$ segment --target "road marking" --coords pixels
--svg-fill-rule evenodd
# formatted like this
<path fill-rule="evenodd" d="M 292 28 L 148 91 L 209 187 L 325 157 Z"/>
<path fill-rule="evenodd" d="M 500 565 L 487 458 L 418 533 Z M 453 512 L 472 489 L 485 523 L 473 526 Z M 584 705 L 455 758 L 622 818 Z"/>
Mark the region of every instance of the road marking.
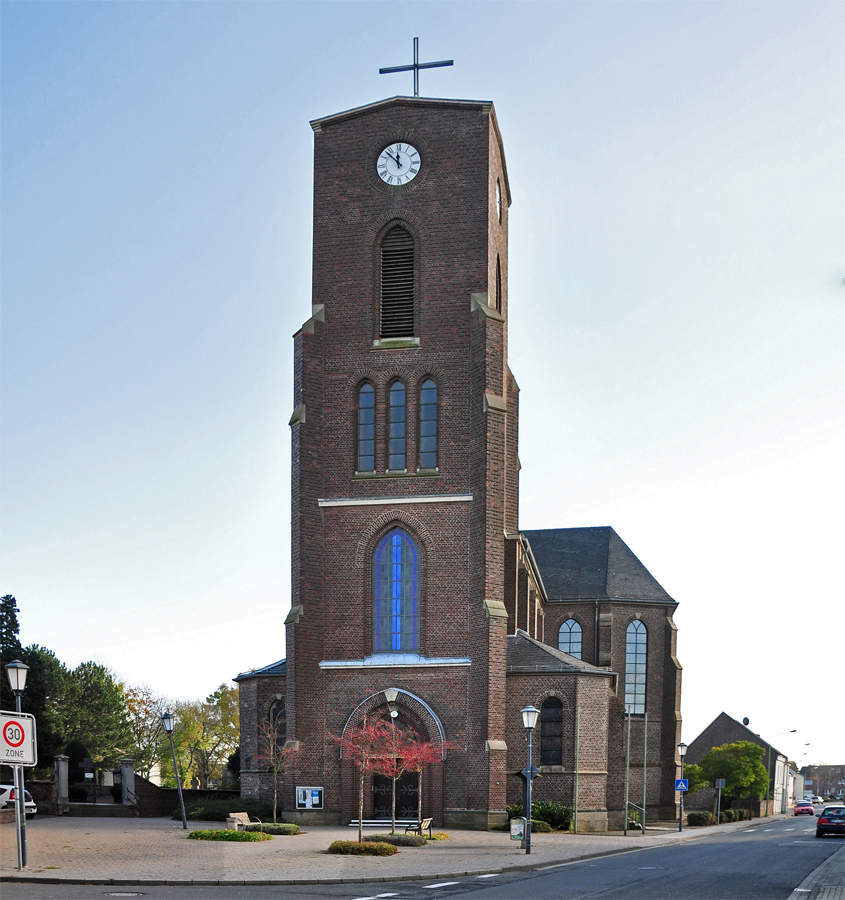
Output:
<path fill-rule="evenodd" d="M 375 896 L 378 898 L 386 898 L 399 896 L 399 894 L 397 893 L 383 893 Z"/>
<path fill-rule="evenodd" d="M 796 828 L 787 828 L 783 830 L 786 832 L 796 831 Z"/>
<path fill-rule="evenodd" d="M 476 876 L 478 878 L 484 878 L 499 877 L 497 876 L 501 873 L 489 873 L 491 874 L 487 874 Z"/>
<path fill-rule="evenodd" d="M 772 828 L 766 828 L 768 829 L 763 829 L 764 832 L 770 832 L 775 830 Z"/>
<path fill-rule="evenodd" d="M 431 889 L 455 885 L 461 883 L 456 881 L 447 882 L 430 885 L 421 886 L 425 889 Z"/>

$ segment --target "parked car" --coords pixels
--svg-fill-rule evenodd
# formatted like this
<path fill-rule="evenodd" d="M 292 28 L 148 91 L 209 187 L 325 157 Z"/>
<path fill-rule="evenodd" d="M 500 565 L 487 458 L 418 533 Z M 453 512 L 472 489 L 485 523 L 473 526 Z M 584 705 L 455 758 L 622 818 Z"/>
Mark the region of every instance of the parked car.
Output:
<path fill-rule="evenodd" d="M 823 798 L 815 794 L 812 798 L 812 802 L 816 804 L 820 804 L 824 803 L 824 802 Z"/>
<path fill-rule="evenodd" d="M 803 814 L 813 816 L 815 815 L 815 809 L 813 803 L 807 799 L 803 801 L 796 801 L 794 809 L 794 815 L 801 815 Z"/>
<path fill-rule="evenodd" d="M 816 837 L 819 838 L 827 834 L 834 834 L 845 835 L 845 806 L 826 806 L 819 815 L 816 825 Z"/>
<path fill-rule="evenodd" d="M 7 808 L 14 808 L 15 796 L 16 798 L 15 786 L 6 784 L 0 786 L 0 809 Z M 25 812 L 26 818 L 33 818 L 37 813 L 37 806 L 29 792 L 24 790 Z"/>

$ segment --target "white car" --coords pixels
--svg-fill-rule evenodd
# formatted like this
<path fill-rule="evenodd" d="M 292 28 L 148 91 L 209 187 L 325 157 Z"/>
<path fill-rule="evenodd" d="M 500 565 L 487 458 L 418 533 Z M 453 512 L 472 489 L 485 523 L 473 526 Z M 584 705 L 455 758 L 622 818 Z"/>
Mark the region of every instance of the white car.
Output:
<path fill-rule="evenodd" d="M 0 786 L 0 809 L 9 808 L 14 809 L 15 803 L 15 789 L 14 785 L 4 784 Z M 25 812 L 26 818 L 33 818 L 37 813 L 37 806 L 29 792 L 24 790 Z"/>

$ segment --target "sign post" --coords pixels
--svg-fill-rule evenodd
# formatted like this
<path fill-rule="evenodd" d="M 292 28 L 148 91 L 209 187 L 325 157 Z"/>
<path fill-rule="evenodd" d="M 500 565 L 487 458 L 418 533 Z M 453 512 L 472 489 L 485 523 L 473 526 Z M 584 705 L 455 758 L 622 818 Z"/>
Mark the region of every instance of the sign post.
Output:
<path fill-rule="evenodd" d="M 23 767 L 37 765 L 36 725 L 32 715 L 2 711 L 0 715 L 0 762 L 12 766 L 14 771 L 17 851 L 18 869 L 22 870 L 27 865 L 25 831 L 25 796 Z"/>
<path fill-rule="evenodd" d="M 719 778 L 715 780 L 715 785 L 717 789 L 717 806 L 716 825 L 720 824 L 720 820 L 721 816 L 720 807 L 721 791 L 725 786 L 726 780 L 723 778 Z"/>

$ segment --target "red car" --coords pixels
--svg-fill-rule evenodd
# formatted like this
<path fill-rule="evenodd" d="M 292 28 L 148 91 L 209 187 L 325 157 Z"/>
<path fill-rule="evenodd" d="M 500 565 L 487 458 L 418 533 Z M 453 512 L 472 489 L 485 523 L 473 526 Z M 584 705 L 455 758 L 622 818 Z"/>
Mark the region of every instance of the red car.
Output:
<path fill-rule="evenodd" d="M 799 815 L 804 814 L 814 816 L 815 812 L 813 803 L 810 801 L 796 801 L 794 809 L 794 815 Z"/>

